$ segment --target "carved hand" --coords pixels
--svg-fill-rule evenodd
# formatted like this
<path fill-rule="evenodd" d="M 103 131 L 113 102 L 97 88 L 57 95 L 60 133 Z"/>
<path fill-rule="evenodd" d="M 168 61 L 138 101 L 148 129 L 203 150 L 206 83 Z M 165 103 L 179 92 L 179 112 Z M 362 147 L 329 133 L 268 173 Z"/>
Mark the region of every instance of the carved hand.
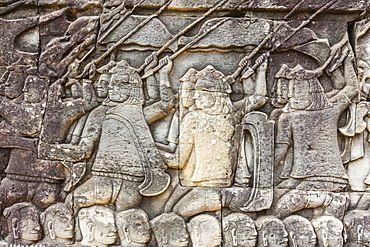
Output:
<path fill-rule="evenodd" d="M 163 58 L 159 61 L 159 65 L 161 68 L 159 72 L 160 74 L 164 74 L 168 75 L 171 71 L 173 66 L 173 63 L 171 59 L 167 56 Z"/>
<path fill-rule="evenodd" d="M 249 59 L 243 58 L 239 63 L 239 67 L 242 67 L 243 68 L 251 65 L 251 60 Z"/>
<path fill-rule="evenodd" d="M 157 65 L 158 61 L 158 59 L 155 53 L 153 53 L 145 59 L 145 64 L 148 66 L 146 66 L 144 71 L 146 72 L 147 71 L 153 68 Z"/>

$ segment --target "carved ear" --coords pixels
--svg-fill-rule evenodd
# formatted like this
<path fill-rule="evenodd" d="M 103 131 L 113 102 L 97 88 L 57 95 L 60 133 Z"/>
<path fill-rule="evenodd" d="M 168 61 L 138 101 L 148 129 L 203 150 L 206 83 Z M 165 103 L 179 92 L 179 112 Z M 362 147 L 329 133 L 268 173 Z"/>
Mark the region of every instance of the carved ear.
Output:
<path fill-rule="evenodd" d="M 267 235 L 266 232 L 263 232 L 262 235 L 263 246 L 266 247 L 268 246 L 267 236 L 265 235 Z"/>
<path fill-rule="evenodd" d="M 296 241 L 296 237 L 294 232 L 290 232 L 289 234 L 291 237 L 291 239 L 293 247 L 297 247 L 298 246 Z"/>
<path fill-rule="evenodd" d="M 345 227 L 343 232 L 343 236 L 344 242 L 347 242 L 348 237 L 347 233 L 347 229 L 346 231 L 347 228 Z"/>
<path fill-rule="evenodd" d="M 57 239 L 56 238 L 56 236 L 53 230 L 53 228 L 52 221 L 48 221 L 47 223 L 47 227 L 49 234 L 50 238 L 53 240 Z"/>
<path fill-rule="evenodd" d="M 123 228 L 123 233 L 126 240 L 129 245 L 132 241 L 131 240 L 129 229 L 126 227 Z"/>
<path fill-rule="evenodd" d="M 87 226 L 87 238 L 88 242 L 93 242 L 94 240 L 94 224 L 92 223 L 88 223 Z"/>
<path fill-rule="evenodd" d="M 196 227 L 194 228 L 195 244 L 200 245 L 201 245 L 201 235 L 200 228 Z"/>
<path fill-rule="evenodd" d="M 163 244 L 167 244 L 168 242 L 168 237 L 164 230 L 163 229 L 161 236 L 162 234 L 162 242 Z"/>
<path fill-rule="evenodd" d="M 323 246 L 328 246 L 327 232 L 324 230 L 322 234 L 323 236 Z"/>
<path fill-rule="evenodd" d="M 12 221 L 12 227 L 14 239 L 19 239 L 18 229 L 17 222 L 18 224 L 18 220 L 15 218 L 13 218 Z"/>

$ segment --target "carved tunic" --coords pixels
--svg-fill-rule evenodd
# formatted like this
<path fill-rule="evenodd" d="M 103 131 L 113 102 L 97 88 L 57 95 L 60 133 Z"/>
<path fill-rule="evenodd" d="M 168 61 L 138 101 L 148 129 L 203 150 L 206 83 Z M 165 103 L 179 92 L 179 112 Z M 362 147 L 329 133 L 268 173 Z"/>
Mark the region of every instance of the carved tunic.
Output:
<path fill-rule="evenodd" d="M 289 145 L 293 145 L 294 158 L 293 165 L 290 176 L 294 178 L 314 178 L 321 177 L 347 179 L 348 177 L 342 163 L 337 138 L 337 124 L 339 115 L 350 104 L 334 103 L 334 106 L 326 109 L 310 111 L 306 110 L 298 110 L 292 109 L 288 112 L 286 111 L 282 113 L 279 119 L 276 143 L 284 143 Z"/>
<path fill-rule="evenodd" d="M 192 150 L 194 157 L 189 159 L 182 169 L 180 176 L 181 181 L 183 186 L 211 186 L 226 187 L 231 186 L 233 179 L 233 171 L 235 167 L 238 148 L 239 140 L 237 133 L 240 133 L 235 126 L 239 123 L 233 113 L 229 114 L 212 115 L 199 111 L 195 111 L 187 114 L 184 118 L 180 127 L 181 131 L 180 136 L 180 150 L 186 145 L 191 145 Z"/>
<path fill-rule="evenodd" d="M 150 134 L 148 126 L 144 118 L 141 105 L 132 105 L 120 104 L 108 110 L 102 125 L 102 132 L 96 158 L 92 169 L 94 174 L 97 175 L 119 178 L 131 181 L 143 181 L 145 173 L 145 168 L 166 168 L 154 145 L 154 142 Z"/>

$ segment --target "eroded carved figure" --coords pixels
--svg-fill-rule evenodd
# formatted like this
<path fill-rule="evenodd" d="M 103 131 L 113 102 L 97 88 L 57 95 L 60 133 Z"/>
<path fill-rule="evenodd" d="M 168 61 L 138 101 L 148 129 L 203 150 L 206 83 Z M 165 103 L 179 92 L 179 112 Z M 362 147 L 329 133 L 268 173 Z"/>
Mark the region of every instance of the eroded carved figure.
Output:
<path fill-rule="evenodd" d="M 179 143 L 179 159 L 180 179 L 182 186 L 230 187 L 233 182 L 238 154 L 241 135 L 241 127 L 240 122 L 245 113 L 249 112 L 263 105 L 266 101 L 265 97 L 266 93 L 266 83 L 265 74 L 267 67 L 267 60 L 258 68 L 256 82 L 256 88 L 254 94 L 238 102 L 232 103 L 230 98 L 231 88 L 229 84 L 233 82 L 232 77 L 226 77 L 212 66 L 208 66 L 197 74 L 197 80 L 194 95 L 196 110 L 190 112 L 181 119 Z M 249 78 L 245 78 L 243 83 L 253 83 Z M 212 145 L 211 149 L 208 144 Z"/>
<path fill-rule="evenodd" d="M 317 77 L 323 72 L 319 70 L 305 70 L 299 65 L 292 69 L 283 64 L 279 73 L 289 80 L 289 101 L 280 116 L 278 122 L 277 136 L 275 143 L 275 163 L 277 164 L 284 158 L 287 153 L 289 146 L 293 146 L 293 161 L 288 169 L 290 170 L 290 178 L 282 182 L 278 187 L 292 189 L 280 198 L 276 205 L 276 212 L 278 216 L 284 217 L 303 208 L 314 208 L 324 206 L 328 214 L 342 218 L 347 205 L 346 194 L 330 193 L 344 190 L 348 183 L 348 175 L 342 163 L 338 141 L 336 135 L 340 115 L 348 107 L 358 94 L 357 78 L 354 68 L 352 51 L 346 45 L 343 49 L 337 45 L 332 48 L 332 53 L 344 56 L 343 62 L 339 59 L 337 68 L 332 75 L 333 83 L 345 82 L 345 87 L 339 91 L 334 91 L 326 95 Z M 327 197 L 337 198 L 327 205 L 324 203 Z M 343 65 L 343 73 L 338 69 Z"/>
<path fill-rule="evenodd" d="M 40 240 L 42 236 L 42 229 L 40 223 L 40 213 L 34 205 L 26 202 L 17 203 L 8 208 L 4 209 L 3 214 L 5 218 L 6 222 L 6 226 L 7 234 L 4 240 L 8 243 L 23 244 L 31 244 L 36 242 Z"/>
<path fill-rule="evenodd" d="M 343 219 L 344 231 L 344 236 L 345 246 L 351 247 L 352 246 L 370 246 L 370 230 L 369 226 L 370 214 L 368 211 L 358 210 L 353 210 L 349 211 Z"/>
<path fill-rule="evenodd" d="M 305 218 L 301 216 L 295 215 L 291 215 L 283 220 L 283 222 L 288 233 L 290 246 L 301 247 L 299 246 L 315 247 L 316 245 L 316 235 L 310 221 Z"/>
<path fill-rule="evenodd" d="M 164 213 L 150 221 L 150 224 L 158 247 L 171 247 L 184 246 L 188 246 L 190 237 L 189 236 L 184 219 L 181 217 L 173 213 Z"/>
<path fill-rule="evenodd" d="M 151 232 L 149 224 L 149 219 L 146 213 L 142 209 L 137 208 L 131 209 L 123 211 L 116 213 L 116 223 L 118 230 L 118 234 L 121 242 L 121 246 L 146 246 L 146 243 L 150 240 L 151 236 Z"/>
<path fill-rule="evenodd" d="M 116 225 L 115 224 L 115 220 L 114 211 L 103 206 L 96 205 L 88 208 L 83 208 L 79 210 L 77 218 L 78 218 L 78 223 L 82 236 L 81 245 L 86 246 L 97 246 L 101 247 L 108 246 L 116 242 L 117 238 L 118 238 Z"/>
<path fill-rule="evenodd" d="M 43 227 L 44 233 L 44 237 L 41 243 L 58 245 L 65 244 L 72 244 L 74 237 L 74 218 L 72 210 L 66 204 L 62 203 L 57 203 L 48 207 L 40 216 L 40 220 Z"/>
<path fill-rule="evenodd" d="M 191 238 L 192 246 L 197 247 L 213 247 L 220 246 L 222 240 L 221 235 L 221 229 L 219 221 L 213 216 L 204 214 L 200 214 L 202 215 L 198 215 L 191 219 L 187 225 Z"/>
<path fill-rule="evenodd" d="M 326 246 L 330 247 L 339 246 L 343 246 L 343 235 L 342 237 L 343 229 L 343 225 L 342 221 L 332 216 L 320 216 L 320 217 L 313 219 L 311 222 L 315 230 L 318 241 L 318 246 Z"/>
<path fill-rule="evenodd" d="M 258 233 L 258 241 L 257 246 L 260 247 L 284 247 L 288 246 L 288 234 L 282 221 L 279 219 L 273 216 L 263 216 L 258 218 L 255 222 Z"/>
<path fill-rule="evenodd" d="M 257 232 L 254 223 L 253 219 L 247 215 L 242 213 L 232 213 L 227 216 L 222 218 L 223 234 L 223 245 L 229 247 L 237 246 L 244 247 L 252 247 L 256 246 L 257 240 Z"/>

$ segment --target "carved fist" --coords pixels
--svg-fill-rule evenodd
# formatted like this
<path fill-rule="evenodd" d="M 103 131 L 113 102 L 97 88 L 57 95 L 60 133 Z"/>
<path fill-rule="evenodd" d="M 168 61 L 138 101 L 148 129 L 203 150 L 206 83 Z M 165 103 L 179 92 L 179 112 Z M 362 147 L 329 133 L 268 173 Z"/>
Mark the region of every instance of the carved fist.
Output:
<path fill-rule="evenodd" d="M 173 65 L 173 63 L 171 59 L 167 56 L 163 58 L 159 61 L 159 66 L 161 67 L 160 72 L 162 74 L 169 74 L 171 72 Z"/>
<path fill-rule="evenodd" d="M 158 61 L 158 59 L 155 53 L 153 53 L 145 59 L 145 63 L 147 66 L 145 67 L 145 71 L 149 70 L 153 68 L 157 65 Z"/>
<path fill-rule="evenodd" d="M 244 68 L 248 66 L 248 68 L 251 64 L 251 60 L 249 59 L 243 58 L 239 63 L 239 67 L 240 67 Z"/>
<path fill-rule="evenodd" d="M 267 69 L 268 63 L 268 59 L 267 59 L 269 55 L 269 53 L 266 53 L 257 58 L 256 63 L 257 64 L 259 65 L 258 69 L 261 71 L 266 71 Z"/>

